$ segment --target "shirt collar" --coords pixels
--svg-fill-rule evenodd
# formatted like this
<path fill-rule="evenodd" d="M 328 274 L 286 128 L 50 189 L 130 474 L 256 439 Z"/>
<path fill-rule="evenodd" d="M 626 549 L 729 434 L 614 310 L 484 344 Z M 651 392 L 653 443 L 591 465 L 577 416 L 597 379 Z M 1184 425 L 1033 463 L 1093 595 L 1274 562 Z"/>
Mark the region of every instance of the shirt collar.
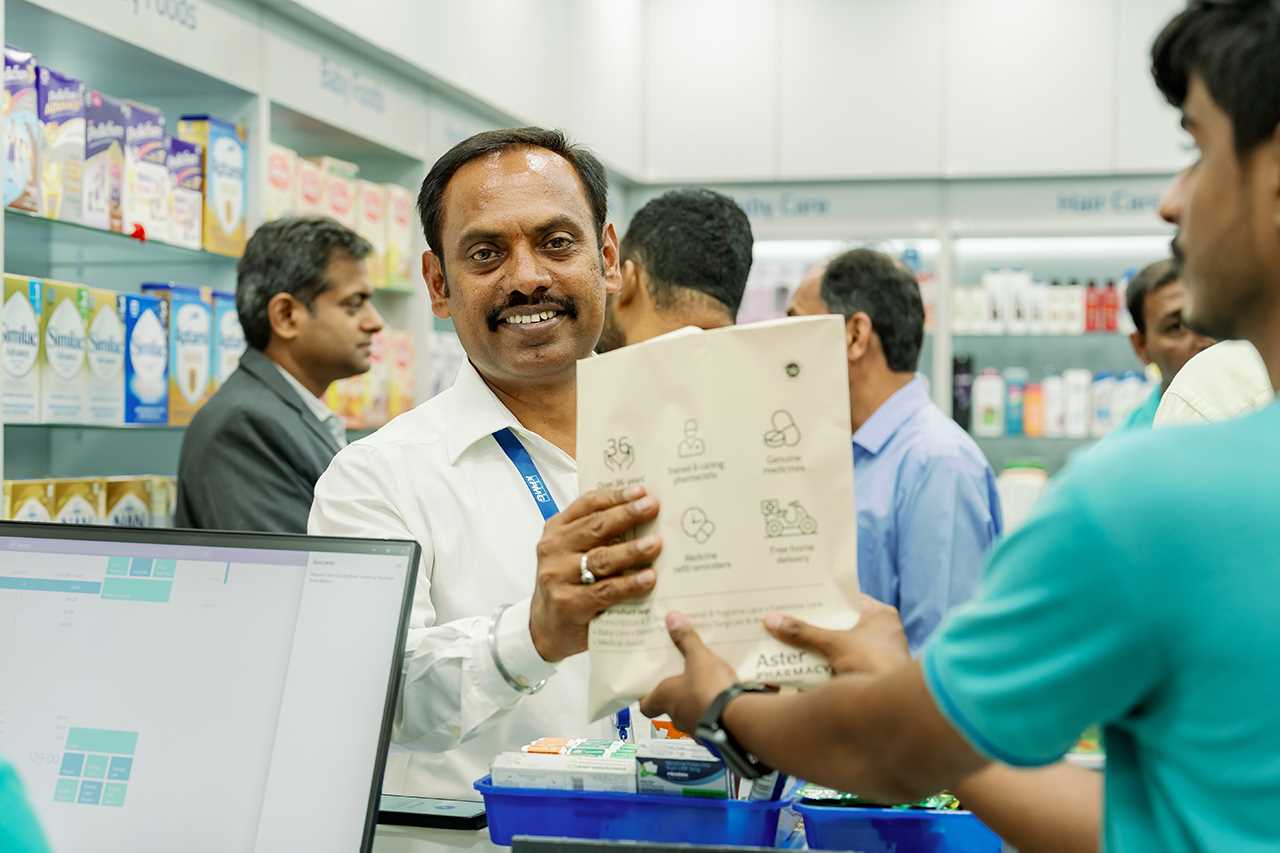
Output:
<path fill-rule="evenodd" d="M 872 454 L 878 454 L 888 441 L 909 418 L 929 403 L 924 380 L 918 374 L 913 380 L 889 397 L 854 434 L 853 443 Z"/>
<path fill-rule="evenodd" d="M 460 456 L 478 441 L 504 428 L 527 433 L 484 381 L 470 361 L 466 359 L 462 362 L 453 386 L 449 390 L 449 412 L 445 420 L 448 453 L 450 464 L 455 464 Z"/>
<path fill-rule="evenodd" d="M 325 423 L 329 418 L 335 415 L 323 400 L 315 395 L 287 370 L 276 362 L 276 368 L 299 396 L 302 401 L 321 423 Z"/>

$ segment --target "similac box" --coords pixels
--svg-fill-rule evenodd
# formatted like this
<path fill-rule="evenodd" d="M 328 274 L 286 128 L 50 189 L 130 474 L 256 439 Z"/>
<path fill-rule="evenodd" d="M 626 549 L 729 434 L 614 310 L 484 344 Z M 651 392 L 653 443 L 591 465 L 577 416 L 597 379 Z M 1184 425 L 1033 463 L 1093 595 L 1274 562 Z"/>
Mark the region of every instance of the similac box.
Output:
<path fill-rule="evenodd" d="M 152 501 L 151 513 L 152 527 L 166 528 L 173 527 L 176 510 L 177 486 L 177 481 L 175 477 L 155 476 L 145 478 L 150 482 Z"/>
<path fill-rule="evenodd" d="M 26 481 L 5 481 L 3 485 L 4 495 L 4 515 L 7 520 L 30 522 L 53 522 L 54 484 L 50 480 L 28 480 Z"/>
<path fill-rule="evenodd" d="M 168 301 L 169 336 L 169 379 L 168 400 L 170 425 L 181 426 L 189 424 L 193 416 L 212 394 L 211 374 L 213 365 L 213 308 L 211 292 L 206 288 L 157 283 L 143 283 L 142 292 Z"/>
<path fill-rule="evenodd" d="M 189 248 L 201 249 L 203 240 L 203 190 L 204 182 L 202 149 L 199 144 L 170 137 L 168 141 L 167 165 L 168 175 L 168 242 Z"/>
<path fill-rule="evenodd" d="M 373 250 L 367 260 L 370 283 L 375 287 L 385 287 L 388 283 L 386 260 L 388 199 L 386 186 L 359 179 L 356 183 L 356 225 L 355 230 L 373 246 Z"/>
<path fill-rule="evenodd" d="M 295 216 L 327 216 L 325 204 L 325 176 L 318 164 L 311 160 L 299 157 L 296 163 L 296 183 L 293 210 Z"/>
<path fill-rule="evenodd" d="M 100 479 L 67 479 L 53 481 L 53 519 L 56 523 L 67 524 L 95 525 L 102 524 L 105 516 L 105 491 L 104 482 Z"/>
<path fill-rule="evenodd" d="M 126 130 L 125 135 L 125 162 L 123 199 L 124 213 L 124 232 L 133 235 L 140 226 L 143 235 L 151 239 L 164 239 L 168 238 L 169 172 L 167 164 L 168 154 L 164 115 L 159 110 L 137 103 L 125 103 Z"/>
<path fill-rule="evenodd" d="M 354 164 L 331 157 L 320 157 L 315 160 L 324 176 L 322 212 L 345 226 L 354 230 L 356 226 L 356 178 L 359 168 Z"/>
<path fill-rule="evenodd" d="M 151 295 L 123 294 L 119 302 L 125 334 L 125 401 L 124 420 L 126 424 L 142 424 L 159 425 L 168 423 L 168 302 Z"/>
<path fill-rule="evenodd" d="M 267 221 L 291 215 L 294 211 L 297 188 L 298 168 L 298 156 L 293 150 L 281 145 L 271 144 L 268 151 L 267 170 L 267 185 L 264 201 Z"/>
<path fill-rule="evenodd" d="M 152 527 L 153 480 L 149 477 L 116 477 L 105 480 L 105 510 L 103 523 L 113 526 L 141 528 Z"/>
<path fill-rule="evenodd" d="M 41 316 L 43 309 L 43 282 L 39 279 L 6 274 L 4 278 L 4 301 L 2 321 L 3 348 L 1 361 L 3 368 L 0 415 L 5 423 L 38 423 L 40 412 L 40 373 L 38 366 L 41 347 Z"/>
<path fill-rule="evenodd" d="M 84 223 L 101 229 L 119 232 L 123 227 L 123 205 L 125 126 L 127 122 L 124 103 L 93 89 L 85 94 L 85 124 L 86 128 L 85 161 L 83 176 L 82 214 Z"/>
<path fill-rule="evenodd" d="M 240 358 L 247 346 L 236 308 L 235 294 L 215 291 L 213 297 L 213 384 L 215 389 L 225 382 L 238 367 Z"/>
<path fill-rule="evenodd" d="M 92 288 L 88 290 L 90 307 L 87 338 L 88 384 L 87 423 L 98 425 L 113 426 L 122 425 L 124 417 L 125 374 L 125 333 L 119 306 L 119 295 L 116 291 Z"/>
<path fill-rule="evenodd" d="M 413 256 L 414 201 L 410 191 L 398 185 L 391 184 L 386 185 L 388 196 L 388 206 L 386 248 L 388 286 L 395 288 L 408 288 L 412 280 L 413 270 Z"/>
<path fill-rule="evenodd" d="M 203 247 L 206 251 L 237 257 L 242 255 L 246 239 L 247 177 L 248 156 L 245 132 L 242 127 L 207 115 L 186 115 L 178 122 L 178 136 L 183 140 L 200 144 L 204 154 L 204 232 Z"/>
<path fill-rule="evenodd" d="M 41 172 L 42 214 L 48 218 L 82 222 L 83 176 L 85 153 L 85 87 L 83 83 L 46 66 L 38 66 L 37 81 L 37 100 L 44 145 Z"/>
<path fill-rule="evenodd" d="M 74 424 L 86 422 L 88 406 L 89 368 L 86 352 L 90 305 L 89 291 L 83 285 L 47 280 L 43 282 L 44 304 L 41 326 L 40 381 L 40 417 L 43 422 Z"/>
<path fill-rule="evenodd" d="M 43 145 L 43 134 L 38 117 L 36 60 L 33 54 L 6 46 L 4 62 L 5 78 L 4 105 L 6 153 L 7 160 L 5 178 L 4 200 L 6 205 L 38 214 L 42 207 L 40 193 L 40 168 Z"/>

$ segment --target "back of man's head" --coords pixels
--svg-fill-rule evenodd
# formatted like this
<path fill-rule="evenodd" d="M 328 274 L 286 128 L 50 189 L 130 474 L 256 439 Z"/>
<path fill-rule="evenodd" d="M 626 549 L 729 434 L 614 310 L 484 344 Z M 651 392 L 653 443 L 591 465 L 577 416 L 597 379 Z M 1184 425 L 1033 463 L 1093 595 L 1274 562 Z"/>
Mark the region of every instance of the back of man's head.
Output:
<path fill-rule="evenodd" d="M 821 297 L 828 309 L 849 319 L 858 313 L 866 313 L 881 343 L 888 369 L 895 372 L 914 372 L 917 368 L 923 343 L 924 325 L 924 309 L 918 283 L 906 268 L 889 255 L 869 249 L 853 249 L 829 261 L 822 278 Z"/>
<path fill-rule="evenodd" d="M 265 351 L 270 342 L 272 329 L 267 307 L 274 296 L 287 292 L 310 309 L 313 302 L 330 284 L 325 274 L 336 253 L 341 253 L 353 260 L 364 260 L 374 249 L 367 240 L 334 220 L 324 217 L 288 217 L 264 223 L 252 235 L 238 264 L 236 298 L 237 311 L 247 345 Z"/>
<path fill-rule="evenodd" d="M 672 309 L 691 295 L 709 297 L 724 307 L 731 318 L 736 316 L 743 297 L 752 262 L 753 235 L 748 217 L 730 197 L 702 188 L 684 188 L 667 192 L 645 204 L 633 217 L 621 245 L 621 260 L 635 262 L 647 272 L 650 292 L 658 309 Z"/>
<path fill-rule="evenodd" d="M 1163 287 L 1176 281 L 1178 275 L 1175 261 L 1172 258 L 1152 263 L 1142 269 L 1128 284 L 1125 295 L 1128 312 L 1138 332 L 1145 335 L 1146 331 L 1145 302 L 1147 296 Z"/>

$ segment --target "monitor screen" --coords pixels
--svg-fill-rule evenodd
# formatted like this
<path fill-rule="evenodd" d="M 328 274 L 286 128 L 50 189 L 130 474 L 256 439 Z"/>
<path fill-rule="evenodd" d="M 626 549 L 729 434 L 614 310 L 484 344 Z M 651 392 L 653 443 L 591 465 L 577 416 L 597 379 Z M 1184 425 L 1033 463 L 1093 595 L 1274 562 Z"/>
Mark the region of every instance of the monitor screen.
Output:
<path fill-rule="evenodd" d="M 0 523 L 0 755 L 15 766 L 54 850 L 64 853 L 107 850 L 248 853 L 287 850 L 348 852 L 370 848 L 419 546 L 395 541 Z"/>

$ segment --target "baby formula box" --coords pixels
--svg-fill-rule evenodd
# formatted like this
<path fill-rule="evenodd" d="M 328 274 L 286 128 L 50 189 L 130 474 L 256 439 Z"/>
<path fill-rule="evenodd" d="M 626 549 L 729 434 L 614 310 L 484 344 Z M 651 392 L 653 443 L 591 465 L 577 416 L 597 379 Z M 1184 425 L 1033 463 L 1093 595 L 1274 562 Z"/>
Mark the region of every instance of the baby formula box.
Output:
<path fill-rule="evenodd" d="M 120 304 L 125 334 L 125 423 L 132 425 L 162 425 L 168 423 L 169 414 L 168 399 L 168 301 L 147 294 L 122 294 Z"/>
<path fill-rule="evenodd" d="M 102 524 L 105 514 L 105 490 L 103 480 L 96 478 L 85 479 L 63 479 L 54 481 L 53 498 L 53 519 L 56 523 L 67 524 L 96 525 Z"/>
<path fill-rule="evenodd" d="M 84 223 L 105 230 L 122 232 L 124 215 L 123 206 L 126 122 L 125 103 L 91 89 L 85 96 L 85 119 L 86 129 L 85 162 L 83 174 L 82 214 Z"/>
<path fill-rule="evenodd" d="M 178 136 L 183 140 L 200 144 L 204 155 L 204 223 L 203 246 L 206 251 L 237 257 L 242 254 L 246 240 L 247 178 L 248 151 L 245 132 L 242 127 L 208 115 L 185 115 L 178 123 Z"/>
<path fill-rule="evenodd" d="M 6 274 L 4 278 L 4 301 L 2 323 L 3 348 L 0 359 L 3 367 L 3 383 L 0 387 L 0 413 L 6 423 L 37 423 L 40 415 L 40 372 L 38 368 L 41 346 L 41 316 L 43 309 L 43 282 L 39 279 Z"/>
<path fill-rule="evenodd" d="M 95 425 L 116 426 L 123 424 L 125 387 L 125 334 L 121 316 L 118 292 L 109 290 L 90 288 L 88 292 L 90 309 L 87 338 L 88 384 L 87 422 Z"/>
<path fill-rule="evenodd" d="M 375 287 L 385 287 L 388 283 L 386 262 L 388 229 L 387 228 L 388 198 L 385 186 L 367 181 L 361 180 L 356 182 L 356 231 L 372 245 L 373 250 L 366 260 L 370 283 Z"/>
<path fill-rule="evenodd" d="M 163 112 L 142 104 L 126 102 L 125 161 L 123 201 L 124 209 L 124 234 L 141 233 L 149 239 L 167 239 L 169 235 L 169 193 L 168 146 Z"/>
<path fill-rule="evenodd" d="M 354 164 L 332 157 L 313 158 L 324 175 L 322 212 L 345 226 L 354 230 L 356 226 L 356 179 L 359 167 Z"/>
<path fill-rule="evenodd" d="M 388 206 L 386 248 L 388 286 L 395 288 L 409 288 L 413 274 L 413 236 L 415 208 L 412 193 L 399 185 L 387 184 Z"/>
<path fill-rule="evenodd" d="M 167 283 L 143 283 L 142 293 L 158 297 L 168 302 L 169 374 L 168 400 L 170 425 L 185 426 L 212 394 L 213 338 L 212 295 L 208 289 Z"/>
<path fill-rule="evenodd" d="M 296 162 L 296 183 L 293 207 L 293 214 L 297 216 L 327 216 L 325 192 L 325 176 L 317 162 L 304 158 L 298 158 Z"/>
<path fill-rule="evenodd" d="M 89 288 L 76 284 L 47 280 L 43 283 L 44 303 L 41 327 L 40 380 L 41 420 L 48 423 L 80 424 L 86 422 L 88 411 L 88 384 L 87 335 L 90 312 Z"/>
<path fill-rule="evenodd" d="M 42 214 L 49 218 L 82 223 L 83 179 L 86 133 L 85 122 L 84 83 L 50 68 L 39 65 L 37 73 L 37 100 L 44 145 L 41 173 Z"/>
<path fill-rule="evenodd" d="M 54 499 L 53 495 L 54 485 L 51 480 L 27 480 L 23 481 L 5 481 L 3 485 L 4 495 L 4 515 L 7 520 L 30 522 L 52 522 Z"/>
<path fill-rule="evenodd" d="M 40 213 L 42 208 L 40 179 L 44 135 L 39 120 L 37 100 L 37 62 L 32 53 L 5 47 L 5 81 L 4 108 L 7 157 L 4 194 L 6 205 L 33 213 Z"/>
<path fill-rule="evenodd" d="M 199 144 L 171 137 L 168 140 L 167 166 L 168 174 L 168 205 L 169 217 L 167 241 L 173 244 L 199 250 L 203 244 L 204 188 L 203 153 Z"/>
<path fill-rule="evenodd" d="M 104 523 L 113 526 L 143 528 L 151 527 L 152 479 L 148 477 L 115 477 L 105 479 L 105 508 Z"/>
<path fill-rule="evenodd" d="M 298 156 L 293 150 L 281 145 L 271 144 L 268 152 L 267 169 L 267 183 L 264 201 L 267 221 L 291 215 L 294 210 L 298 171 Z"/>
<path fill-rule="evenodd" d="M 237 312 L 234 293 L 216 291 L 212 293 L 213 305 L 213 382 L 215 389 L 225 382 L 237 368 L 241 357 L 247 345 Z"/>

